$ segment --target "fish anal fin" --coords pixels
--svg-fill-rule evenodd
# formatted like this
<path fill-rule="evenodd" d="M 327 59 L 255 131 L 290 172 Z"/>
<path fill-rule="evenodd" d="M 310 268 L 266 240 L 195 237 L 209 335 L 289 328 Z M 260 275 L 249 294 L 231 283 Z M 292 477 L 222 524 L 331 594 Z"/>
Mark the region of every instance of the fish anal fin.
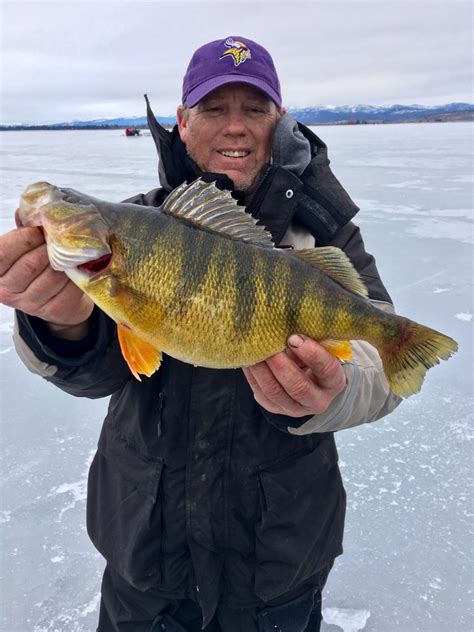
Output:
<path fill-rule="evenodd" d="M 141 381 L 140 374 L 150 377 L 160 367 L 161 361 L 161 351 L 157 349 L 133 331 L 133 330 L 121 323 L 118 323 L 117 328 L 119 341 L 122 354 L 136 380 Z"/>
<path fill-rule="evenodd" d="M 293 251 L 291 254 L 301 259 L 318 268 L 338 283 L 348 290 L 367 299 L 368 295 L 367 288 L 358 273 L 349 259 L 341 249 L 331 246 L 326 247 L 322 247 L 298 250 Z"/>
<path fill-rule="evenodd" d="M 325 348 L 331 354 L 341 360 L 346 361 L 352 359 L 352 345 L 350 341 L 339 340 L 329 339 L 326 339 L 319 341 L 319 344 Z"/>

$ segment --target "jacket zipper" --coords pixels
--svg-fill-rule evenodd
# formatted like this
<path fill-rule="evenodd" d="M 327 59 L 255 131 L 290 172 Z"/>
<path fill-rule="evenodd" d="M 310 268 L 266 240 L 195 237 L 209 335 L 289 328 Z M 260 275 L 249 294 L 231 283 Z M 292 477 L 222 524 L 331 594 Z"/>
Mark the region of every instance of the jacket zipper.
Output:
<path fill-rule="evenodd" d="M 164 367 L 164 361 L 160 367 L 161 375 L 161 389 L 158 396 L 158 417 L 157 430 L 157 434 L 159 438 L 162 436 L 163 430 L 162 424 L 163 420 L 162 418 L 164 402 L 165 398 L 164 393 L 164 378 L 165 374 Z"/>
<path fill-rule="evenodd" d="M 160 519 L 161 538 L 160 543 L 159 557 L 158 562 L 160 581 L 162 581 L 164 576 L 164 547 L 165 533 L 163 516 L 162 499 L 160 495 L 160 491 L 158 491 L 157 499 L 156 502 L 160 504 L 159 509 L 161 514 Z M 157 435 L 159 439 L 162 435 L 163 429 L 162 427 L 163 419 L 162 420 L 163 412 L 163 408 L 165 396 L 164 395 L 164 375 L 165 377 L 164 364 L 163 360 L 160 368 L 161 374 L 161 387 L 158 396 L 158 412 Z"/>

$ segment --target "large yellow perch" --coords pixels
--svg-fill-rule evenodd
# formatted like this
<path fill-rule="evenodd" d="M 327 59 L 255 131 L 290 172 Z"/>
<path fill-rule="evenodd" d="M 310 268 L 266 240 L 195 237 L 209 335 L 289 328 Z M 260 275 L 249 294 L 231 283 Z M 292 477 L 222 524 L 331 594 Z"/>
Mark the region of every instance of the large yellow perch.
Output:
<path fill-rule="evenodd" d="M 367 340 L 379 349 L 387 378 L 393 391 L 403 397 L 420 390 L 426 370 L 457 351 L 457 343 L 447 336 L 402 317 L 381 312 L 368 301 L 365 287 L 343 251 L 330 247 L 299 251 L 280 250 L 274 247 L 270 236 L 228 193 L 199 180 L 173 191 L 161 208 L 109 203 L 69 189 L 63 189 L 44 182 L 30 185 L 20 198 L 20 217 L 24 225 L 44 227 L 51 267 L 63 271 L 105 312 L 117 322 L 122 351 L 134 375 L 150 375 L 159 367 L 162 351 L 187 363 L 214 368 L 233 368 L 251 365 L 284 349 L 289 335 L 297 331 L 318 340 L 340 358 L 350 358 L 350 339 Z"/>

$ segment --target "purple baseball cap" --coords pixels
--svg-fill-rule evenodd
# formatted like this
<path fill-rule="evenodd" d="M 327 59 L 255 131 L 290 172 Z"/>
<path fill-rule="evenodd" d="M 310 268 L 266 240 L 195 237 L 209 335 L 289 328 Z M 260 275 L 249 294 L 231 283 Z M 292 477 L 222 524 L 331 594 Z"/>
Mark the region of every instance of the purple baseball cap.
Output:
<path fill-rule="evenodd" d="M 192 57 L 183 80 L 183 86 L 182 103 L 192 108 L 213 90 L 228 83 L 236 82 L 249 84 L 256 87 L 262 91 L 280 107 L 282 103 L 279 79 L 272 59 L 267 50 L 257 43 L 249 39 L 238 36 L 233 36 L 210 42 L 197 49 Z"/>

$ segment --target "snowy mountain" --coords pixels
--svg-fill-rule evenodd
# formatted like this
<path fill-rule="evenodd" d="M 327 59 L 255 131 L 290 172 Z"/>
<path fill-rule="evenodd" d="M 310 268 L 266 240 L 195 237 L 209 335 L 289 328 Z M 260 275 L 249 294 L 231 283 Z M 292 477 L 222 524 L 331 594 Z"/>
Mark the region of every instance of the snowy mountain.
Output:
<path fill-rule="evenodd" d="M 345 124 L 368 123 L 393 123 L 410 121 L 474 120 L 474 104 L 464 103 L 451 103 L 444 105 L 427 106 L 415 105 L 404 105 L 398 104 L 387 106 L 357 105 L 331 106 L 322 106 L 303 108 L 288 108 L 289 112 L 301 123 L 312 124 Z M 143 117 L 125 117 L 109 119 L 99 119 L 84 121 L 72 121 L 46 125 L 0 125 L 0 129 L 26 129 L 30 128 L 57 129 L 86 128 L 90 129 L 135 127 L 142 128 L 147 128 L 147 118 Z M 176 123 L 176 116 L 157 116 L 157 120 L 164 125 L 170 126 Z"/>
<path fill-rule="evenodd" d="M 387 123 L 417 120 L 434 120 L 438 117 L 446 117 L 446 115 L 458 115 L 462 112 L 468 118 L 474 116 L 474 105 L 466 103 L 451 103 L 451 104 L 431 106 L 411 105 L 403 105 L 397 104 L 389 106 L 356 105 L 346 106 L 331 106 L 289 109 L 293 116 L 300 122 L 316 124 L 368 122 L 383 122 Z"/>
<path fill-rule="evenodd" d="M 80 128 L 83 127 L 142 127 L 148 127 L 146 116 L 140 117 L 125 117 L 110 119 L 99 119 L 87 121 L 78 121 L 58 123 L 53 126 L 56 128 L 70 127 L 72 126 Z M 164 117 L 156 116 L 157 120 L 164 125 L 173 125 L 176 121 L 176 116 Z"/>

